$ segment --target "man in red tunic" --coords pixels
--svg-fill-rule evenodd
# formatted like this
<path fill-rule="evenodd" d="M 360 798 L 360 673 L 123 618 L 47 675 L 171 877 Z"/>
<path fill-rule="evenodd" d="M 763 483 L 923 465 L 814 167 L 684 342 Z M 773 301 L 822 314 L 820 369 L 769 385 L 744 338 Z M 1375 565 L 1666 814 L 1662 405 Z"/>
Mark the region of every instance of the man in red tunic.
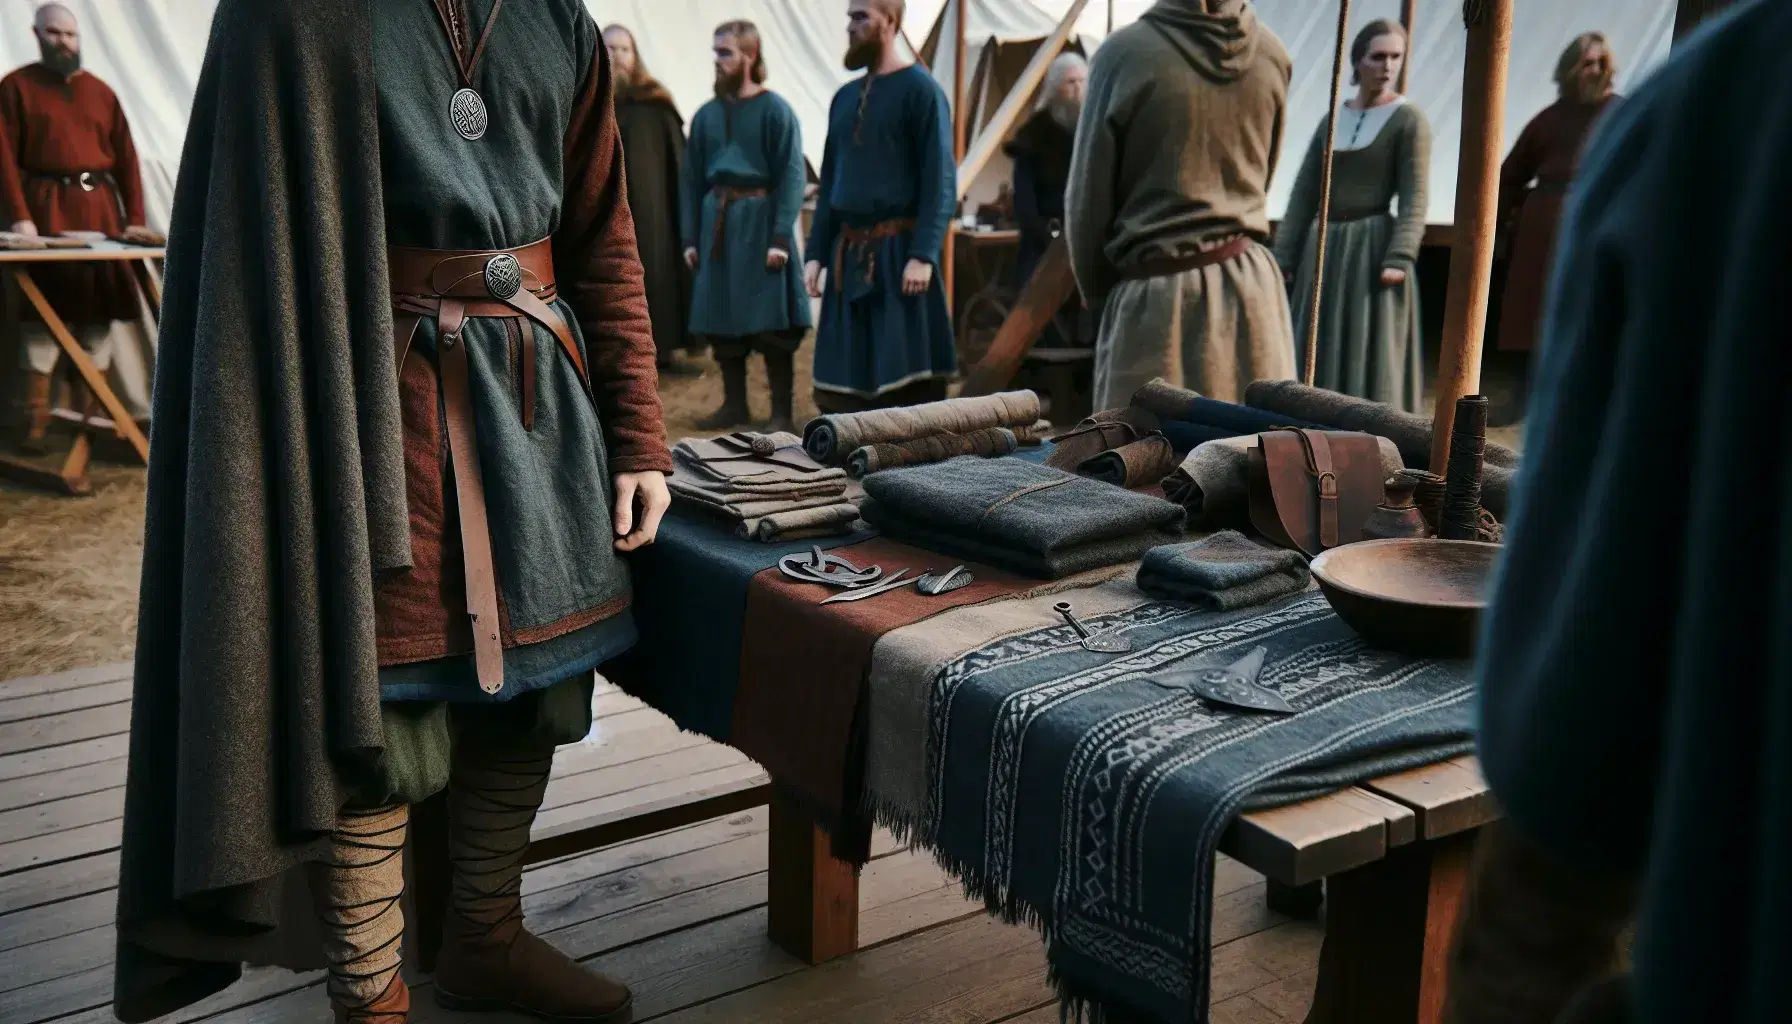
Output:
<path fill-rule="evenodd" d="M 1559 57 L 1555 74 L 1560 98 L 1529 121 L 1501 167 L 1498 218 L 1508 264 L 1499 316 L 1497 347 L 1501 360 L 1513 364 L 1494 376 L 1514 379 L 1514 394 L 1494 396 L 1503 400 L 1495 418 L 1504 421 L 1522 414 L 1531 352 L 1538 331 L 1558 225 L 1566 192 L 1588 133 L 1599 116 L 1616 97 L 1613 88 L 1615 64 L 1607 39 L 1598 32 L 1587 32 L 1574 39 Z"/>
<path fill-rule="evenodd" d="M 47 4 L 37 10 L 34 25 L 42 59 L 0 79 L 0 227 L 28 236 L 87 231 L 144 242 L 154 241 L 146 230 L 137 157 L 127 120 L 112 88 L 81 68 L 78 27 L 73 14 L 59 4 Z M 109 365 L 111 322 L 136 319 L 140 310 L 129 272 L 122 263 L 87 263 L 35 269 L 31 275 L 103 372 Z M 50 380 L 60 351 L 34 309 L 27 309 L 23 326 L 25 368 L 29 371 L 27 447 L 41 450 L 49 416 Z"/>

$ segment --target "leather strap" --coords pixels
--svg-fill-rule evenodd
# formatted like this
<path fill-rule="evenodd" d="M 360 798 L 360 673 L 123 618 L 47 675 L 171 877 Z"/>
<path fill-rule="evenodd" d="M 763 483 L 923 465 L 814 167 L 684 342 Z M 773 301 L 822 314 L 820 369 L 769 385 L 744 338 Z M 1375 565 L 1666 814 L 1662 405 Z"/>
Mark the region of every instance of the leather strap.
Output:
<path fill-rule="evenodd" d="M 1118 279 L 1128 281 L 1172 276 L 1186 271 L 1223 263 L 1243 254 L 1250 249 L 1253 241 L 1248 235 L 1239 235 L 1222 245 L 1186 256 L 1148 260 L 1118 269 Z"/>
<path fill-rule="evenodd" d="M 505 680 L 495 572 L 477 441 L 474 408 L 470 392 L 468 356 L 460 332 L 465 320 L 465 308 L 459 300 L 443 299 L 438 317 L 439 359 L 448 441 L 454 476 L 464 564 L 467 610 L 471 620 L 477 677 L 482 690 L 491 695 L 501 691 Z"/>
<path fill-rule="evenodd" d="M 1335 548 L 1339 542 L 1338 485 L 1328 440 L 1322 432 L 1301 428 L 1298 433 L 1306 453 L 1309 471 L 1316 480 L 1318 501 L 1320 542 L 1323 549 Z"/>
<path fill-rule="evenodd" d="M 724 186 L 716 186 L 712 190 L 716 197 L 715 221 L 712 232 L 710 259 L 715 260 L 720 259 L 725 241 L 727 217 L 731 204 L 739 199 L 763 197 L 769 194 L 765 188 L 740 188 Z"/>

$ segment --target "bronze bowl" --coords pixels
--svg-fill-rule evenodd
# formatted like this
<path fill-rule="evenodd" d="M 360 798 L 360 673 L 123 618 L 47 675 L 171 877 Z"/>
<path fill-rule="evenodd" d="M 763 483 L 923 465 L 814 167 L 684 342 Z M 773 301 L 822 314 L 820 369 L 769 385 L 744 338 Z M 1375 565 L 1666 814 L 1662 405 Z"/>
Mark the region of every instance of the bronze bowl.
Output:
<path fill-rule="evenodd" d="M 1327 550 L 1311 561 L 1312 572 L 1335 612 L 1372 645 L 1413 655 L 1462 658 L 1472 655 L 1481 612 L 1487 605 L 1493 566 L 1501 545 L 1471 541 L 1399 538 L 1362 541 Z"/>

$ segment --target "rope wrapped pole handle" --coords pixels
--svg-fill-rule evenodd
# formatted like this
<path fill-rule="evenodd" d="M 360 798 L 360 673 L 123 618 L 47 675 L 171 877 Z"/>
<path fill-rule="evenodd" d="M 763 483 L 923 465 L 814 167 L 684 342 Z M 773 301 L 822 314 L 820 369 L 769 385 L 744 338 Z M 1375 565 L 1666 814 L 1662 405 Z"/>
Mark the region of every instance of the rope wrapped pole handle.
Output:
<path fill-rule="evenodd" d="M 1350 0 L 1339 0 L 1339 11 L 1322 168 L 1320 200 L 1316 226 L 1314 277 L 1308 303 L 1309 314 L 1306 330 L 1302 383 L 1313 387 L 1316 378 L 1317 344 L 1324 275 L 1325 254 L 1329 222 L 1336 127 L 1349 21 Z"/>

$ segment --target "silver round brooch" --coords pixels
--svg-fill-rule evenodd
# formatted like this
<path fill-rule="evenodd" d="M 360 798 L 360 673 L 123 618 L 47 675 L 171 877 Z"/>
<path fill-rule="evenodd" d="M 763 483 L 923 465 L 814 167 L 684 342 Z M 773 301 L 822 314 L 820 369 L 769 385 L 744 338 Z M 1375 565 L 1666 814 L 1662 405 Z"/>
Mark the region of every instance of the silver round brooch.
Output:
<path fill-rule="evenodd" d="M 523 282 L 523 271 L 515 257 L 505 252 L 492 257 L 486 264 L 483 271 L 484 281 L 490 296 L 501 301 L 506 301 L 518 294 Z"/>
<path fill-rule="evenodd" d="M 463 87 L 452 95 L 450 107 L 451 121 L 458 134 L 468 141 L 476 141 L 482 137 L 488 127 L 488 113 L 482 97 L 472 89 Z"/>

